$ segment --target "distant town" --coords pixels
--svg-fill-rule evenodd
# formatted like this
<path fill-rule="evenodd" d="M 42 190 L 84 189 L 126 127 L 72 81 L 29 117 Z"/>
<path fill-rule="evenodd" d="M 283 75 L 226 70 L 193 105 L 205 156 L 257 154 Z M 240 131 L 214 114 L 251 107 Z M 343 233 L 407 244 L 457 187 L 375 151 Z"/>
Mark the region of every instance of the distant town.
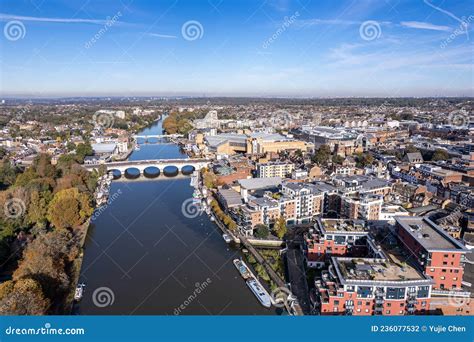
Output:
<path fill-rule="evenodd" d="M 474 100 L 470 98 L 349 98 L 317 99 L 265 98 L 138 98 L 119 98 L 5 99 L 0 103 L 0 204 L 1 254 L 0 314 L 60 314 L 72 312 L 87 288 L 80 280 L 85 241 L 91 220 L 114 200 L 109 184 L 129 178 L 171 178 L 179 173 L 191 178 L 194 189 L 193 209 L 206 214 L 223 237 L 222 244 L 233 244 L 244 255 L 236 265 L 244 278 L 254 280 L 249 289 L 269 295 L 270 304 L 294 315 L 473 315 L 474 244 Z M 129 157 L 141 148 L 162 140 L 178 145 L 185 156 L 183 163 L 170 157 L 160 164 L 161 156 L 137 160 Z M 164 132 L 154 135 L 142 131 L 160 121 Z M 267 307 L 266 296 L 256 294 L 261 304 Z M 147 167 L 155 167 L 159 176 L 149 174 Z M 210 279 L 200 289 L 212 286 Z"/>

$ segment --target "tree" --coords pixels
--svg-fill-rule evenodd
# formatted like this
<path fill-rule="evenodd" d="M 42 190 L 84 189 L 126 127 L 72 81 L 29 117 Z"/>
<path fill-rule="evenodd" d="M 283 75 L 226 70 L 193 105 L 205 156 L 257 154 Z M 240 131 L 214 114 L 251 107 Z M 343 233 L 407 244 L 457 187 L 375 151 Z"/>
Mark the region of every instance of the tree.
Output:
<path fill-rule="evenodd" d="M 332 158 L 332 162 L 335 164 L 342 165 L 342 163 L 343 163 L 345 159 L 341 156 L 336 154 Z"/>
<path fill-rule="evenodd" d="M 81 143 L 77 145 L 76 150 L 76 154 L 79 162 L 82 163 L 83 163 L 85 157 L 87 156 L 91 156 L 95 153 L 94 152 L 90 143 L 88 142 L 84 143 Z"/>
<path fill-rule="evenodd" d="M 93 209 L 90 205 L 90 200 L 88 194 L 80 193 L 77 188 L 71 188 L 62 190 L 56 193 L 49 205 L 47 218 L 55 228 L 76 228 L 83 224 L 88 217 L 93 214 Z"/>
<path fill-rule="evenodd" d="M 42 315 L 46 314 L 50 304 L 49 300 L 45 298 L 40 284 L 32 279 L 26 278 L 15 281 L 8 281 L 0 285 L 0 315 Z"/>
<path fill-rule="evenodd" d="M 449 159 L 449 155 L 447 151 L 439 149 L 437 149 L 434 153 L 432 157 L 432 161 L 448 160 Z"/>
<path fill-rule="evenodd" d="M 315 151 L 315 153 L 312 157 L 312 161 L 317 164 L 321 166 L 326 166 L 328 163 L 329 159 L 331 155 L 330 147 L 327 145 L 322 145 L 319 149 Z"/>
<path fill-rule="evenodd" d="M 27 220 L 29 224 L 35 225 L 39 227 L 46 227 L 47 223 L 47 219 L 48 205 L 51 199 L 52 199 L 52 195 L 50 191 L 40 192 L 35 190 L 31 192 L 30 201 L 30 205 L 28 209 L 27 216 Z"/>
<path fill-rule="evenodd" d="M 360 153 L 356 155 L 356 166 L 362 168 L 373 164 L 374 160 L 373 156 L 367 153 Z"/>
<path fill-rule="evenodd" d="M 78 254 L 77 241 L 73 237 L 71 233 L 65 230 L 56 230 L 42 235 L 40 235 L 29 244 L 23 253 L 23 257 L 13 275 L 13 280 L 17 281 L 24 278 L 31 278 L 38 282 L 42 287 L 47 297 L 52 299 L 58 297 L 58 293 L 62 293 L 69 288 L 70 282 L 67 272 L 70 262 L 76 258 Z"/>
<path fill-rule="evenodd" d="M 273 230 L 276 235 L 279 239 L 282 239 L 286 233 L 287 231 L 286 221 L 283 216 L 280 216 L 276 221 L 274 225 Z"/>
<path fill-rule="evenodd" d="M 254 235 L 258 238 L 264 238 L 268 237 L 269 233 L 269 230 L 267 226 L 263 224 L 259 224 L 255 226 L 255 231 Z"/>

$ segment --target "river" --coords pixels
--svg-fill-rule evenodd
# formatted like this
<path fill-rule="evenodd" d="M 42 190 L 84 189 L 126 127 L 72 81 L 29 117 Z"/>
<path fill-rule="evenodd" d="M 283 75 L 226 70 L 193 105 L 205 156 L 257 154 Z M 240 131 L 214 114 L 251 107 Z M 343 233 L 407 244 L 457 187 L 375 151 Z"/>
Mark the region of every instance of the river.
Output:
<path fill-rule="evenodd" d="M 260 305 L 234 267 L 232 260 L 241 256 L 239 250 L 226 244 L 222 238 L 220 231 L 205 214 L 192 218 L 185 217 L 181 210 L 182 203 L 191 197 L 193 190 L 190 185 L 190 178 L 182 175 L 172 178 L 161 177 L 151 180 L 141 178 L 133 180 L 117 180 L 112 182 L 110 193 L 111 202 L 105 210 L 96 214 L 86 240 L 80 281 L 86 284 L 84 296 L 75 311 L 80 314 L 149 315 L 266 315 L 277 313 L 274 309 L 267 309 Z M 140 150 L 132 153 L 129 160 L 171 158 L 186 158 L 177 145 L 168 143 L 141 145 Z M 162 134 L 161 122 L 157 122 L 139 134 Z"/>

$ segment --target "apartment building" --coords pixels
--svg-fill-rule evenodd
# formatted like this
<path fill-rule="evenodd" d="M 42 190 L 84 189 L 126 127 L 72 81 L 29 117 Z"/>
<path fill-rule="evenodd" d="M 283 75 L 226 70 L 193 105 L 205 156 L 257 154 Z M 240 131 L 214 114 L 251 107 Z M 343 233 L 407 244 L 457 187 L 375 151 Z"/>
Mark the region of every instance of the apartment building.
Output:
<path fill-rule="evenodd" d="M 285 162 L 270 162 L 266 163 L 258 163 L 256 169 L 256 178 L 278 177 L 282 177 L 283 178 L 292 173 L 294 169 L 294 164 Z"/>
<path fill-rule="evenodd" d="M 380 215 L 383 202 L 383 198 L 379 195 L 363 194 L 358 195 L 343 195 L 341 198 L 341 217 L 349 219 L 358 219 L 372 221 L 376 221 L 380 219 Z"/>
<path fill-rule="evenodd" d="M 331 256 L 344 256 L 366 253 L 367 249 L 367 239 L 369 232 L 364 221 L 333 219 L 318 219 L 313 227 L 305 236 L 305 245 L 307 265 L 310 267 L 321 267 L 325 265 Z"/>
<path fill-rule="evenodd" d="M 319 309 L 322 315 L 400 315 L 425 314 L 429 309 L 433 280 L 412 266 L 400 264 L 387 259 L 332 257 L 329 271 L 324 271 L 320 279 L 315 280 L 316 292 L 315 304 Z"/>
<path fill-rule="evenodd" d="M 462 282 L 464 271 L 464 266 L 465 254 L 470 251 L 459 242 L 451 237 L 440 227 L 425 217 L 395 217 L 398 238 L 403 245 L 413 256 L 421 270 L 428 276 L 434 280 L 433 289 L 441 291 L 460 291 L 462 287 Z"/>
<path fill-rule="evenodd" d="M 324 194 L 318 190 L 318 187 L 313 184 L 307 183 L 300 183 L 288 182 L 282 184 L 282 192 L 284 196 L 295 200 L 295 214 L 296 223 L 303 223 L 308 222 L 315 216 L 322 212 L 324 201 Z"/>

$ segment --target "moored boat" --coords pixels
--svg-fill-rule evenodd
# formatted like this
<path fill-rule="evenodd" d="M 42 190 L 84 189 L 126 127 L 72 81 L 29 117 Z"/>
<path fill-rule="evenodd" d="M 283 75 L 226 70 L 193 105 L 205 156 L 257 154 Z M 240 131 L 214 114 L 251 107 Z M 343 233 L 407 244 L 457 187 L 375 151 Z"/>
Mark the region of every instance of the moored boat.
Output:
<path fill-rule="evenodd" d="M 74 300 L 78 301 L 82 298 L 84 290 L 85 284 L 83 283 L 77 285 L 74 296 Z"/>
<path fill-rule="evenodd" d="M 232 240 L 232 238 L 227 234 L 223 234 L 222 236 L 226 243 L 230 243 Z"/>
<path fill-rule="evenodd" d="M 269 308 L 271 307 L 271 298 L 267 291 L 263 288 L 263 286 L 255 279 L 253 278 L 246 281 L 246 282 L 248 286 L 263 306 Z"/>
<path fill-rule="evenodd" d="M 234 259 L 233 262 L 235 266 L 241 275 L 244 279 L 248 279 L 253 276 L 252 275 L 249 269 L 245 263 L 240 259 Z"/>

